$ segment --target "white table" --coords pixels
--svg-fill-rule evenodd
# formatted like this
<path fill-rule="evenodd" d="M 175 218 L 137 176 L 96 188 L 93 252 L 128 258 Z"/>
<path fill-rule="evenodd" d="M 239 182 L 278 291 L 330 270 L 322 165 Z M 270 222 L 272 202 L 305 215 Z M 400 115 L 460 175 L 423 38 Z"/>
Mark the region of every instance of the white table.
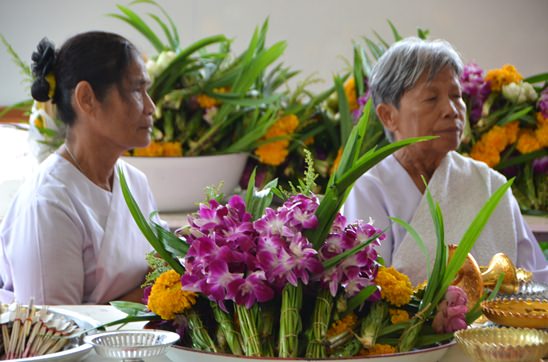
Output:
<path fill-rule="evenodd" d="M 75 306 L 57 306 L 60 308 L 70 310 L 90 317 L 96 320 L 100 323 L 105 323 L 125 317 L 125 314 L 111 306 L 101 305 L 79 305 Z M 458 345 L 450 347 L 446 355 L 439 361 L 444 362 L 471 362 L 471 360 L 466 357 Z M 148 362 L 164 362 L 173 361 L 192 362 L 194 361 L 182 359 L 180 350 L 174 348 L 170 348 L 165 356 L 147 359 Z M 99 357 L 93 351 L 81 360 L 81 362 L 113 361 L 114 360 L 104 359 Z M 122 329 L 141 329 L 146 322 L 135 322 L 127 325 Z M 118 327 L 112 327 L 108 330 L 113 330 Z"/>

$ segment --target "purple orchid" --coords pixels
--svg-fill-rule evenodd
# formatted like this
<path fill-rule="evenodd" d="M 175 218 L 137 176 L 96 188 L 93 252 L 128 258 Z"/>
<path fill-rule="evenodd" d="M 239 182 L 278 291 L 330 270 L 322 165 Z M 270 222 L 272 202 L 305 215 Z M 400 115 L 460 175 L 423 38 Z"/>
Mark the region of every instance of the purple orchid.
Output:
<path fill-rule="evenodd" d="M 470 113 L 470 122 L 474 124 L 481 118 L 482 108 L 484 103 L 491 91 L 489 84 L 484 81 L 484 71 L 476 63 L 470 63 L 464 66 L 463 72 L 460 78 L 463 96 L 469 101 Z"/>
<path fill-rule="evenodd" d="M 545 88 L 540 95 L 537 105 L 539 110 L 544 118 L 548 118 L 548 88 Z"/>
<path fill-rule="evenodd" d="M 532 164 L 533 172 L 536 174 L 548 174 L 548 156 L 543 156 L 543 157 L 535 159 Z"/>
<path fill-rule="evenodd" d="M 337 216 L 330 233 L 321 247 L 319 252 L 321 260 L 327 260 L 332 258 L 365 242 L 376 235 L 379 235 L 376 239 L 353 255 L 346 258 L 338 264 L 316 277 L 321 283 L 325 287 L 329 288 L 331 294 L 335 296 L 338 291 L 338 287 L 342 286 L 347 296 L 350 297 L 355 295 L 368 285 L 374 285 L 374 279 L 378 271 L 377 254 L 374 246 L 378 245 L 385 237 L 381 230 L 368 223 L 361 221 L 343 227 L 346 220 L 341 216 Z M 371 298 L 378 299 L 379 296 L 376 292 Z"/>

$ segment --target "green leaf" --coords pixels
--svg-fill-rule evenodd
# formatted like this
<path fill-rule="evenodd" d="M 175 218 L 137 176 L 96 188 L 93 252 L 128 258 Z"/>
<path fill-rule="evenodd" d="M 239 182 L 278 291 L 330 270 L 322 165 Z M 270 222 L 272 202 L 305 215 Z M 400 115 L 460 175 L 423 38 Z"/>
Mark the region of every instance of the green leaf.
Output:
<path fill-rule="evenodd" d="M 429 253 L 425 243 L 421 236 L 418 233 L 410 224 L 403 220 L 395 217 L 389 217 L 389 219 L 395 222 L 399 225 L 404 228 L 409 235 L 411 235 L 417 244 L 421 252 L 426 258 L 426 269 L 431 271 L 430 264 L 431 262 Z"/>
<path fill-rule="evenodd" d="M 490 217 L 493 212 L 500 201 L 504 196 L 513 183 L 514 179 L 512 178 L 498 189 L 493 194 L 478 213 L 466 231 L 463 236 L 447 267 L 438 291 L 432 302 L 433 305 L 437 305 L 443 297 L 448 287 L 456 276 L 463 263 Z"/>
<path fill-rule="evenodd" d="M 121 5 L 116 5 L 119 10 L 125 15 L 125 17 L 121 15 L 112 13 L 107 15 L 124 21 L 133 27 L 143 35 L 154 47 L 158 53 L 163 52 L 161 51 L 168 49 L 160 40 L 148 25 L 134 12 L 130 9 Z"/>
<path fill-rule="evenodd" d="M 353 121 L 351 116 L 349 103 L 344 89 L 343 83 L 341 78 L 335 76 L 334 81 L 338 99 L 339 111 L 340 119 L 339 119 L 341 131 L 341 144 L 344 145 L 349 137 L 352 129 Z"/>
<path fill-rule="evenodd" d="M 354 310 L 365 302 L 377 289 L 378 288 L 374 285 L 369 285 L 361 290 L 358 294 L 353 297 L 348 301 L 347 308 L 345 312 L 345 314 L 349 313 Z"/>
<path fill-rule="evenodd" d="M 403 39 L 394 25 L 391 21 L 387 19 L 387 21 L 392 31 L 392 32 L 394 39 L 395 42 L 399 41 Z"/>
<path fill-rule="evenodd" d="M 372 242 L 384 233 L 387 230 L 383 230 L 383 232 L 374 234 L 374 235 L 366 240 L 366 241 L 359 244 L 354 247 L 343 252 L 329 259 L 325 260 L 322 264 L 325 270 L 329 269 L 335 266 L 342 261 L 349 257 L 354 255 Z"/>
<path fill-rule="evenodd" d="M 513 157 L 508 160 L 500 162 L 499 164 L 494 167 L 497 170 L 502 170 L 508 167 L 527 163 L 533 160 L 544 156 L 548 156 L 548 149 L 544 148 L 530 153 L 525 154 L 521 154 L 517 156 Z"/>
<path fill-rule="evenodd" d="M 157 15 L 149 13 L 148 15 L 154 20 L 155 20 L 158 25 L 162 28 L 170 46 L 171 50 L 176 51 L 179 49 L 179 45 L 175 39 L 173 37 L 170 31 L 170 30 L 165 23 L 161 21 L 161 20 Z"/>
<path fill-rule="evenodd" d="M 517 120 L 518 120 L 525 115 L 533 110 L 533 106 L 528 106 L 518 111 L 510 113 L 506 115 L 499 121 L 496 123 L 502 126 L 512 121 Z"/>
<path fill-rule="evenodd" d="M 537 83 L 544 82 L 548 81 L 548 73 L 543 73 L 535 75 L 526 78 L 522 81 L 527 82 L 533 84 Z"/>
<path fill-rule="evenodd" d="M 130 316 L 136 316 L 149 315 L 150 313 L 146 305 L 139 303 L 132 302 L 126 301 L 111 301 L 110 304 L 111 305 L 122 312 L 126 313 Z"/>
<path fill-rule="evenodd" d="M 120 180 L 120 184 L 125 201 L 137 225 L 145 237 L 156 251 L 175 271 L 181 275 L 184 273 L 184 269 L 180 262 L 168 252 L 162 242 L 154 232 L 143 215 L 137 203 L 132 195 L 126 180 L 123 170 L 118 167 L 118 172 Z"/>

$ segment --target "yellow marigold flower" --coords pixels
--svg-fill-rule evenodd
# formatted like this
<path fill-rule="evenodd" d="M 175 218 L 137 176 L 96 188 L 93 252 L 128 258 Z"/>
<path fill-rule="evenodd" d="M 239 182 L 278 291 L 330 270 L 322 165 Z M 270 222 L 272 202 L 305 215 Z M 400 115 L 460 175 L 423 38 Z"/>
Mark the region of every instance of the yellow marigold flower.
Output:
<path fill-rule="evenodd" d="M 501 91 L 502 86 L 512 83 L 517 83 L 521 82 L 523 78 L 514 66 L 509 64 L 505 64 L 502 68 L 498 69 L 489 70 L 485 77 L 485 81 L 489 82 L 490 86 L 493 91 Z"/>
<path fill-rule="evenodd" d="M 330 170 L 330 175 L 334 173 L 337 169 L 340 163 L 342 157 L 343 151 L 342 147 L 340 148 L 339 149 L 337 155 Z"/>
<path fill-rule="evenodd" d="M 540 149 L 542 147 L 533 130 L 529 129 L 522 129 L 519 133 L 518 141 L 517 142 L 516 147 L 519 152 L 523 154 L 530 153 Z"/>
<path fill-rule="evenodd" d="M 209 96 L 205 94 L 200 94 L 196 96 L 196 100 L 201 108 L 203 109 L 207 109 L 215 106 L 219 104 L 218 100 Z"/>
<path fill-rule="evenodd" d="M 133 150 L 133 154 L 134 156 L 143 157 L 159 157 L 163 155 L 163 147 L 161 143 L 157 142 L 150 142 L 150 143 L 147 147 L 141 148 L 137 148 Z"/>
<path fill-rule="evenodd" d="M 548 126 L 548 118 L 545 118 L 541 112 L 537 112 L 536 114 L 537 126 L 540 127 L 544 125 L 544 126 Z"/>
<path fill-rule="evenodd" d="M 375 282 L 381 289 L 381 297 L 392 305 L 399 306 L 405 305 L 410 301 L 413 290 L 408 276 L 398 271 L 393 267 L 386 268 L 381 266 L 378 271 Z"/>
<path fill-rule="evenodd" d="M 512 144 L 516 142 L 519 131 L 519 122 L 517 121 L 512 121 L 514 122 L 507 123 L 504 127 L 504 128 L 506 132 L 507 143 L 508 145 Z"/>
<path fill-rule="evenodd" d="M 255 150 L 255 154 L 259 157 L 260 162 L 267 165 L 277 166 L 284 162 L 288 154 L 287 145 L 288 147 L 288 141 L 277 141 L 266 144 L 259 147 Z"/>
<path fill-rule="evenodd" d="M 261 163 L 269 165 L 277 166 L 284 162 L 288 153 L 287 147 L 289 146 L 289 139 L 280 139 L 280 140 L 267 143 L 259 147 L 255 150 L 255 154 L 258 156 Z M 287 136 L 292 134 L 298 126 L 299 122 L 298 118 L 295 115 L 291 114 L 278 119 L 266 132 L 264 139 L 269 139 L 277 137 Z"/>
<path fill-rule="evenodd" d="M 485 143 L 488 147 L 492 147 L 494 149 L 499 152 L 503 151 L 508 145 L 507 134 L 505 128 L 495 125 L 486 133 L 482 136 L 481 141 Z"/>
<path fill-rule="evenodd" d="M 548 147 L 548 124 L 546 125 L 540 126 L 535 132 L 536 139 L 537 139 L 541 147 Z"/>
<path fill-rule="evenodd" d="M 183 155 L 182 146 L 180 142 L 164 142 L 163 145 L 163 156 L 172 157 L 176 157 L 181 156 Z"/>
<path fill-rule="evenodd" d="M 345 82 L 344 87 L 344 91 L 348 101 L 350 110 L 351 111 L 358 109 L 358 105 L 356 95 L 355 81 L 354 77 L 351 77 Z"/>
<path fill-rule="evenodd" d="M 42 115 L 38 115 L 35 119 L 34 122 L 34 126 L 35 124 L 36 128 L 40 129 L 44 127 L 44 121 Z"/>
<path fill-rule="evenodd" d="M 395 309 L 389 308 L 390 319 L 392 324 L 397 324 L 409 320 L 409 315 L 407 311 L 400 309 Z"/>
<path fill-rule="evenodd" d="M 473 146 L 470 155 L 473 159 L 486 163 L 489 167 L 493 167 L 497 165 L 500 161 L 500 153 L 490 147 L 485 143 L 480 140 Z"/>
<path fill-rule="evenodd" d="M 153 312 L 165 320 L 170 320 L 174 318 L 176 314 L 181 313 L 186 310 L 191 308 L 196 302 L 196 294 L 194 293 L 183 290 L 180 281 L 180 275 L 173 270 L 168 270 L 159 276 L 152 287 L 148 301 L 148 308 Z"/>
<path fill-rule="evenodd" d="M 326 333 L 327 337 L 331 337 L 336 336 L 348 330 L 352 330 L 355 326 L 357 322 L 358 318 L 354 313 L 350 313 L 341 319 L 334 322 Z"/>
<path fill-rule="evenodd" d="M 361 349 L 359 355 L 364 356 L 373 355 L 392 354 L 397 352 L 396 347 L 386 344 L 375 344 L 374 346 L 368 349 Z"/>

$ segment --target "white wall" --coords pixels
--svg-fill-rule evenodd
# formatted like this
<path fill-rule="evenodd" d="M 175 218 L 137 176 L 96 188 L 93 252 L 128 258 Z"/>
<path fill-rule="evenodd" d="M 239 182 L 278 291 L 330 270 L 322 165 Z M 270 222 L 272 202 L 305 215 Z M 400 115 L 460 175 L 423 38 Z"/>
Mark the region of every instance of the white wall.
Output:
<path fill-rule="evenodd" d="M 391 19 L 403 35 L 415 35 L 417 26 L 430 29 L 432 38 L 446 38 L 459 50 L 465 61 L 475 60 L 480 66 L 490 69 L 512 62 L 524 76 L 548 71 L 548 0 L 385 0 L 185 0 L 158 0 L 171 15 L 178 25 L 183 44 L 187 44 L 204 36 L 223 33 L 236 39 L 235 48 L 240 51 L 248 40 L 255 26 L 270 16 L 270 42 L 288 40 L 288 48 L 284 57 L 285 63 L 308 74 L 315 72 L 328 81 L 333 74 L 346 69 L 342 57 L 350 59 L 352 40 L 359 40 L 361 35 L 371 36 L 373 29 L 389 40 L 392 36 L 385 19 Z M 23 58 L 30 61 L 30 55 L 40 39 L 45 35 L 59 45 L 69 36 L 82 31 L 98 29 L 117 32 L 127 37 L 141 49 L 150 54 L 153 49 L 142 37 L 121 21 L 104 15 L 115 10 L 116 1 L 96 0 L 0 0 L 0 32 Z M 6 105 L 29 97 L 16 67 L 9 58 L 4 48 L 0 46 L 0 105 Z M 144 15 L 149 8 L 145 5 L 138 5 L 139 13 Z M 117 3 L 127 4 L 130 0 L 121 0 Z"/>

